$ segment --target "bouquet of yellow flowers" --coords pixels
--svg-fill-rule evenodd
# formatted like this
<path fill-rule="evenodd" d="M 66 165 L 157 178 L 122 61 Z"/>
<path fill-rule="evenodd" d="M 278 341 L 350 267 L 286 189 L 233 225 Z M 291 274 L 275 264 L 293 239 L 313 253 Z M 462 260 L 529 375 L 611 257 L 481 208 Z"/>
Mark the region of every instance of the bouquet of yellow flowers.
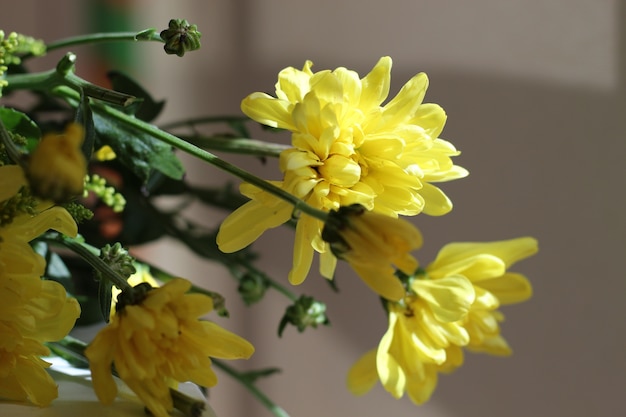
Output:
<path fill-rule="evenodd" d="M 48 43 L 16 33 L 0 33 L 0 95 L 4 100 L 23 90 L 32 96 L 27 105 L 0 106 L 0 400 L 47 406 L 57 397 L 57 387 L 44 358 L 55 355 L 90 370 L 94 391 L 103 404 L 113 403 L 123 382 L 155 416 L 164 417 L 175 408 L 191 415 L 199 415 L 204 404 L 179 392 L 177 383 L 190 381 L 206 389 L 218 383 L 212 365 L 241 382 L 276 416 L 289 415 L 256 387 L 256 379 L 272 375 L 274 369 L 239 373 L 221 359 L 248 359 L 255 350 L 250 342 L 207 319 L 208 312 L 228 316 L 223 297 L 211 290 L 211 282 L 199 286 L 131 255 L 128 250 L 169 235 L 199 256 L 223 265 L 235 280 L 239 294 L 248 305 L 262 301 L 268 288 L 279 291 L 291 302 L 278 325 L 279 337 L 288 325 L 300 331 L 329 323 L 324 302 L 291 291 L 308 277 L 316 252 L 319 259 L 319 273 L 332 284 L 338 260 L 347 262 L 368 287 L 380 297 L 389 324 L 378 345 L 356 360 L 347 376 L 347 388 L 356 395 L 364 394 L 378 382 L 396 399 L 406 394 L 415 405 L 429 401 L 440 373 L 450 373 L 463 363 L 465 350 L 504 356 L 512 351 L 500 332 L 501 306 L 529 299 L 532 287 L 524 275 L 509 271 L 511 265 L 537 252 L 537 242 L 529 236 L 494 242 L 463 242 L 446 244 L 431 263 L 420 262 L 413 253 L 423 245 L 422 233 L 406 218 L 419 215 L 442 216 L 452 210 L 452 202 L 436 184 L 466 177 L 469 172 L 452 161 L 460 152 L 440 136 L 447 117 L 440 105 L 423 102 L 429 82 L 425 73 L 416 74 L 389 100 L 392 59 L 382 56 L 365 77 L 343 67 L 315 72 L 310 60 L 300 69 L 291 66 L 280 71 L 273 95 L 255 91 L 240 103 L 245 116 L 209 117 L 161 126 L 151 124 L 163 107 L 136 81 L 118 72 L 111 75 L 112 90 L 76 76 L 73 46 L 107 41 L 162 42 L 166 53 L 181 56 L 200 47 L 201 32 L 186 20 L 172 19 L 165 30 L 150 29 L 131 33 L 97 33 Z M 294 228 L 293 265 L 285 277 L 272 278 L 258 268 L 250 245 L 268 229 L 283 226 Z M 242 181 L 239 194 L 228 187 L 200 187 L 187 183 L 178 153 L 184 152 Z M 190 221 L 157 203 L 162 196 L 173 196 L 231 212 L 216 231 Z M 278 159 L 281 181 L 266 181 L 215 155 L 212 151 Z M 28 62 L 53 50 L 68 50 L 56 67 L 44 72 L 28 72 Z M 289 145 L 251 138 L 249 124 L 262 124 L 269 139 L 275 130 L 290 132 Z M 67 336 L 75 327 L 99 322 L 103 324 L 91 341 Z M 196 128 L 207 123 L 224 123 L 231 132 L 211 135 L 200 134 Z"/>

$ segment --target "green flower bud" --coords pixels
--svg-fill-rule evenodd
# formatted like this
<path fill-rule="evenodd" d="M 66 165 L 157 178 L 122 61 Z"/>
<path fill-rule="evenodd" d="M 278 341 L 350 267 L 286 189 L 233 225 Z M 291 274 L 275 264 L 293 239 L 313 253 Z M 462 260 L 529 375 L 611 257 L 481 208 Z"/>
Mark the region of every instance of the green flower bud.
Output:
<path fill-rule="evenodd" d="M 288 307 L 279 325 L 278 333 L 279 337 L 282 336 L 282 333 L 287 324 L 291 324 L 297 327 L 298 331 L 303 332 L 308 326 L 315 328 L 320 324 L 329 325 L 329 321 L 325 314 L 326 310 L 326 304 L 317 301 L 312 297 L 301 295 L 299 299 L 292 305 Z"/>
<path fill-rule="evenodd" d="M 161 39 L 165 42 L 164 49 L 167 54 L 174 54 L 181 57 L 188 51 L 192 51 L 200 48 L 200 42 L 201 34 L 197 29 L 197 25 L 190 25 L 186 19 L 171 19 L 169 23 L 169 28 L 162 31 L 160 34 Z"/>
<path fill-rule="evenodd" d="M 238 291 L 246 305 L 250 305 L 261 300 L 263 297 L 268 286 L 267 282 L 261 275 L 257 274 L 248 273 L 240 278 L 240 283 L 238 287 Z"/>
<path fill-rule="evenodd" d="M 104 261 L 115 271 L 119 274 L 127 278 L 136 272 L 136 268 L 133 264 L 134 258 L 130 256 L 127 250 L 126 251 L 118 241 L 112 246 L 108 244 L 101 249 L 100 258 Z"/>

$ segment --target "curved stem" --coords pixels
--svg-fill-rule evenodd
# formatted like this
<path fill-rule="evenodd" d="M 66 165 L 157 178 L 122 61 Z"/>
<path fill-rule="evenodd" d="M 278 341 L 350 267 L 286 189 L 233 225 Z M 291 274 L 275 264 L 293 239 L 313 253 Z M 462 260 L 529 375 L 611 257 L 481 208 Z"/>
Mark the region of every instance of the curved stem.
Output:
<path fill-rule="evenodd" d="M 256 397 L 271 413 L 277 417 L 289 417 L 289 414 L 283 409 L 272 401 L 251 382 L 242 374 L 219 360 L 212 359 L 212 363 L 219 368 L 238 381 Z"/>
<path fill-rule="evenodd" d="M 47 51 L 50 51 L 77 45 L 108 42 L 123 41 L 156 41 L 163 42 L 159 35 L 155 29 L 148 29 L 138 32 L 124 32 L 96 33 L 83 35 L 61 39 L 50 43 L 46 45 Z"/>

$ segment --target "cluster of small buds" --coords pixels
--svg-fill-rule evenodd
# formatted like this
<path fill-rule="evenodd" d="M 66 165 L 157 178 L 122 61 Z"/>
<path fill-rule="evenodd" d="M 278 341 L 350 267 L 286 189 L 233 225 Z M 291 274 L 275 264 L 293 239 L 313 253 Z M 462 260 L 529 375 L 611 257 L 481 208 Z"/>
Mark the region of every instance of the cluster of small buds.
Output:
<path fill-rule="evenodd" d="M 35 198 L 29 192 L 28 188 L 23 187 L 17 194 L 6 200 L 0 203 L 0 226 L 4 226 L 11 223 L 16 216 L 25 213 L 32 215 L 36 214 L 35 209 L 37 202 Z"/>
<path fill-rule="evenodd" d="M 134 258 L 130 256 L 127 250 L 126 251 L 118 241 L 112 246 L 108 244 L 101 249 L 100 258 L 106 262 L 108 266 L 122 276 L 128 278 L 137 271 L 134 265 Z"/>
<path fill-rule="evenodd" d="M 97 196 L 108 206 L 112 208 L 114 212 L 118 213 L 123 211 L 126 204 L 126 201 L 123 195 L 117 192 L 114 187 L 108 186 L 105 179 L 96 174 L 91 175 L 87 175 L 85 179 L 85 185 L 83 197 L 87 197 L 89 192 L 93 192 Z"/>
<path fill-rule="evenodd" d="M 6 37 L 4 32 L 0 29 L 0 97 L 2 88 L 8 85 L 7 81 L 1 78 L 4 73 L 7 69 L 7 65 L 18 65 L 21 61 L 19 55 L 28 53 L 39 56 L 45 54 L 46 48 L 45 43 L 40 40 L 13 32 L 12 32 Z"/>

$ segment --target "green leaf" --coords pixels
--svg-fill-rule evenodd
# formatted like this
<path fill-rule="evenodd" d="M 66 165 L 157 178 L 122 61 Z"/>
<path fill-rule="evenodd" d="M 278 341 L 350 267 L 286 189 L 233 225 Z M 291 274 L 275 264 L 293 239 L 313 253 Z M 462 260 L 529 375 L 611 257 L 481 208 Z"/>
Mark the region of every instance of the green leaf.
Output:
<path fill-rule="evenodd" d="M 242 378 L 251 383 L 255 383 L 257 379 L 262 378 L 268 377 L 274 374 L 282 372 L 280 368 L 273 367 L 271 368 L 265 368 L 257 370 L 249 371 L 241 374 Z"/>
<path fill-rule="evenodd" d="M 142 87 L 135 81 L 123 73 L 118 71 L 110 71 L 107 75 L 112 84 L 114 90 L 128 94 L 141 99 L 133 113 L 138 119 L 145 121 L 150 121 L 155 119 L 160 113 L 164 107 L 165 101 L 157 101 Z"/>
<path fill-rule="evenodd" d="M 146 133 L 111 118 L 101 110 L 94 109 L 93 118 L 96 131 L 102 143 L 107 144 L 114 150 L 120 162 L 130 169 L 144 184 L 148 182 L 154 170 L 159 171 L 176 180 L 182 179 L 184 172 L 183 165 L 173 152 L 173 148 L 169 145 L 160 141 Z"/>
<path fill-rule="evenodd" d="M 8 131 L 15 134 L 22 136 L 27 140 L 26 149 L 28 151 L 32 151 L 38 143 L 41 137 L 41 132 L 37 124 L 33 121 L 25 114 L 14 109 L 5 107 L 0 107 L 0 118 Z"/>

